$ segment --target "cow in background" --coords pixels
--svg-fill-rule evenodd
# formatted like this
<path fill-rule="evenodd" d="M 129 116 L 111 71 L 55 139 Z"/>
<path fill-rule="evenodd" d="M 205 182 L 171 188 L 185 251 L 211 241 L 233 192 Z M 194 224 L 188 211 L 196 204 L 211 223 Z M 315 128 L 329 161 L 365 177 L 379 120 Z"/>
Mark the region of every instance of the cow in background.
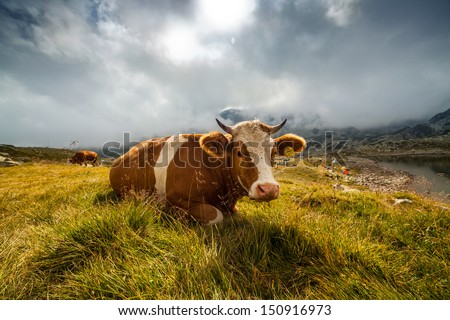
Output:
<path fill-rule="evenodd" d="M 258 121 L 245 121 L 232 126 L 225 125 L 216 119 L 217 123 L 227 133 L 212 132 L 204 134 L 178 134 L 173 136 L 143 141 L 132 148 L 125 154 L 115 160 L 110 171 L 110 183 L 114 191 L 120 196 L 132 193 L 150 193 L 155 192 L 166 199 L 169 204 L 186 210 L 195 220 L 208 224 L 221 222 L 224 214 L 231 214 L 236 211 L 235 205 L 239 199 L 245 196 L 258 201 L 272 201 L 280 195 L 280 184 L 275 180 L 272 171 L 272 166 L 275 155 L 284 155 L 285 148 L 292 147 L 297 153 L 307 146 L 304 139 L 290 133 L 277 138 L 270 137 L 283 127 L 287 120 L 276 126 L 270 126 Z"/>
<path fill-rule="evenodd" d="M 97 153 L 92 151 L 83 150 L 81 151 L 77 151 L 75 155 L 71 158 L 69 160 L 70 163 L 75 164 L 83 165 L 87 166 L 88 162 L 92 164 L 92 166 L 96 166 L 100 164 L 96 161 L 98 161 L 98 157 Z"/>

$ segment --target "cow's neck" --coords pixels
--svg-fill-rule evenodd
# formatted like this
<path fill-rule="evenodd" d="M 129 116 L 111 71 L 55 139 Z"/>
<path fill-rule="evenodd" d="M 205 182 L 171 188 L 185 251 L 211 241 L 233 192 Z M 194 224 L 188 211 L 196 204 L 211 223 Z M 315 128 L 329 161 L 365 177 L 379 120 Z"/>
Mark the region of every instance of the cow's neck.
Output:
<path fill-rule="evenodd" d="M 220 168 L 224 189 L 223 200 L 228 210 L 233 210 L 238 200 L 249 193 L 244 189 L 236 176 L 231 168 Z"/>

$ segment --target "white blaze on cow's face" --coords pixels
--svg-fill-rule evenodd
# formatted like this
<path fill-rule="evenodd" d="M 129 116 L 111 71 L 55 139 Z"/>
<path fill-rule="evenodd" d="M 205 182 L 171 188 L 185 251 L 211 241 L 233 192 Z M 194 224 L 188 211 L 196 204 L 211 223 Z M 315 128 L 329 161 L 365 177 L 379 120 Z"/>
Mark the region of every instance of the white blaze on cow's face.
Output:
<path fill-rule="evenodd" d="M 242 186 L 248 191 L 248 195 L 251 199 L 258 200 L 268 201 L 278 198 L 280 191 L 280 187 L 278 182 L 274 178 L 272 171 L 271 161 L 272 151 L 275 146 L 275 144 L 269 133 L 264 131 L 259 121 L 248 121 L 235 125 L 232 129 L 233 141 L 240 142 L 240 146 L 238 152 L 241 158 L 245 156 L 246 160 L 243 163 L 241 162 L 237 171 L 238 179 Z"/>

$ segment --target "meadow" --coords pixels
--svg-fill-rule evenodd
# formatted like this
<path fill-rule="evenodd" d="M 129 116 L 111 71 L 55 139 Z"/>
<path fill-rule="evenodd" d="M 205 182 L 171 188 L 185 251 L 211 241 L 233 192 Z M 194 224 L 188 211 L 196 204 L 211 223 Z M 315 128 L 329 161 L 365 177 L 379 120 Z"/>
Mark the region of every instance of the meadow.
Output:
<path fill-rule="evenodd" d="M 179 217 L 176 211 L 168 208 L 154 198 L 131 198 L 119 201 L 110 190 L 107 167 L 81 167 L 58 163 L 28 163 L 21 166 L 0 169 L 0 299 L 450 299 L 450 212 L 445 204 L 411 193 L 400 191 L 392 194 L 378 193 L 356 186 L 357 192 L 343 192 L 331 188 L 335 182 L 318 169 L 305 166 L 273 169 L 282 189 L 282 197 L 269 203 L 257 203 L 245 198 L 238 203 L 240 213 L 215 226 L 203 226 Z M 407 198 L 413 202 L 393 206 L 395 198 Z"/>

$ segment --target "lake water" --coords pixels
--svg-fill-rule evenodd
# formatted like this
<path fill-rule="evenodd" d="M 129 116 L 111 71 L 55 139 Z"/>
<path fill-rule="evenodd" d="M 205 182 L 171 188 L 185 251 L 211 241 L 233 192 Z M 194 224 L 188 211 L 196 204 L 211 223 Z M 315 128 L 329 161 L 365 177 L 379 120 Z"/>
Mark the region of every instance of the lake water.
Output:
<path fill-rule="evenodd" d="M 437 195 L 441 198 L 448 200 L 450 199 L 450 156 L 448 157 L 429 158 L 421 157 L 392 157 L 379 159 L 379 164 L 392 169 L 405 171 L 414 175 L 413 189 L 421 193 L 425 193 Z"/>

